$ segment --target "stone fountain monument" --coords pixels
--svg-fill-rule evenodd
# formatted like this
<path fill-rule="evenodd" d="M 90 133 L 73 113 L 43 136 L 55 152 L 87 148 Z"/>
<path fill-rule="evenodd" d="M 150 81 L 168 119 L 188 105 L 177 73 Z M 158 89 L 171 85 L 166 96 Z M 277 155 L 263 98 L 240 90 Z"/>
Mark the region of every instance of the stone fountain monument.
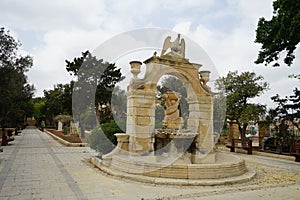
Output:
<path fill-rule="evenodd" d="M 101 160 L 95 157 L 91 157 L 91 162 L 107 173 L 121 177 L 152 183 L 158 183 L 188 185 L 211 185 L 238 182 L 248 180 L 254 176 L 255 172 L 247 169 L 244 161 L 230 154 L 219 152 L 215 150 L 215 144 L 213 134 L 213 99 L 208 84 L 210 71 L 199 71 L 202 65 L 195 63 L 190 63 L 185 56 L 185 41 L 178 36 L 172 43 L 169 35 L 165 40 L 161 54 L 159 57 L 155 51 L 153 56 L 145 60 L 146 70 L 144 77 L 142 79 L 138 78 L 142 62 L 138 61 L 131 61 L 130 64 L 132 76 L 130 83 L 127 88 L 127 114 L 126 133 L 115 134 L 118 141 L 116 148 L 111 153 L 104 155 Z M 165 93 L 162 97 L 165 103 L 165 115 L 162 129 L 155 129 L 155 106 L 157 98 L 156 86 L 159 80 L 163 75 L 171 75 L 175 76 L 181 80 L 186 88 L 189 113 L 186 130 L 182 128 L 183 121 L 179 113 L 178 107 L 181 94 L 172 91 Z"/>

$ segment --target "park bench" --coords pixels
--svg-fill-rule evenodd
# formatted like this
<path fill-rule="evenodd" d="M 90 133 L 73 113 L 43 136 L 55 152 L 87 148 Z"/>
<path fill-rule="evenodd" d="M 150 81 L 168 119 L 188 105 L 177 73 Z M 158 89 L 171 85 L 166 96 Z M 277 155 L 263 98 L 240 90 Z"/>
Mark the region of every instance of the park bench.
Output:
<path fill-rule="evenodd" d="M 296 162 L 300 162 L 300 143 L 295 143 L 295 153 L 291 154 L 294 156 L 295 156 L 295 160 Z"/>
<path fill-rule="evenodd" d="M 252 140 L 248 140 L 243 144 L 241 139 L 232 139 L 230 144 L 227 144 L 226 147 L 230 148 L 230 152 L 235 152 L 235 148 L 241 148 L 247 150 L 247 154 L 251 155 L 252 153 Z"/>

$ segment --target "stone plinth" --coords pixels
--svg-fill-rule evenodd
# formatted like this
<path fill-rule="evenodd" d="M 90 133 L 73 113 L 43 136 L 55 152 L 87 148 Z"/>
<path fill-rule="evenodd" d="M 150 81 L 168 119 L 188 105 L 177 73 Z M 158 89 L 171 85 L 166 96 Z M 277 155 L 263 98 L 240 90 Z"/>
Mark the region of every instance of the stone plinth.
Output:
<path fill-rule="evenodd" d="M 122 133 L 115 133 L 117 134 L 113 134 L 117 137 L 117 148 L 119 148 L 119 149 L 124 151 L 128 151 L 129 141 L 129 135 Z"/>

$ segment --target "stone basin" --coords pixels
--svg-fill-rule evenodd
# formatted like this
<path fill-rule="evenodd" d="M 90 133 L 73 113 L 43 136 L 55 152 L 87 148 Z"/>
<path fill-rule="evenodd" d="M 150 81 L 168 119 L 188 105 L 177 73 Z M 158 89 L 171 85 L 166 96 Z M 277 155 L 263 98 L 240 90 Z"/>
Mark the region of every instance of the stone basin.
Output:
<path fill-rule="evenodd" d="M 247 172 L 247 169 L 244 160 L 232 155 L 228 154 L 229 153 L 216 152 L 216 162 L 212 164 L 179 164 L 175 162 L 176 160 L 172 160 L 172 158 L 168 158 L 161 156 L 159 160 L 157 156 L 141 156 L 119 155 L 114 155 L 110 164 L 108 167 L 114 170 L 131 174 L 136 174 L 145 176 L 165 178 L 186 179 L 215 179 L 224 178 L 242 175 Z"/>

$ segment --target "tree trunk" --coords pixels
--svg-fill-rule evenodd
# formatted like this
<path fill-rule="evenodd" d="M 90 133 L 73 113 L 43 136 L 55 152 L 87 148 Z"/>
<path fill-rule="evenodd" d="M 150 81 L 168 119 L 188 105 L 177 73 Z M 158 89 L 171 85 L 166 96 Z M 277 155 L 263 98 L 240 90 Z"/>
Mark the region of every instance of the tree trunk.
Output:
<path fill-rule="evenodd" d="M 230 144 L 233 138 L 234 139 L 238 139 L 239 137 L 239 130 L 237 122 L 230 122 L 229 125 L 229 133 L 227 142 Z"/>
<path fill-rule="evenodd" d="M 246 147 L 246 128 L 247 130 L 248 123 L 244 123 L 242 128 L 240 122 L 239 124 L 239 128 L 242 144 L 243 147 Z"/>
<path fill-rule="evenodd" d="M 2 140 L 1 145 L 3 146 L 7 145 L 7 140 L 5 130 L 5 125 L 4 120 L 1 120 L 2 134 Z"/>

